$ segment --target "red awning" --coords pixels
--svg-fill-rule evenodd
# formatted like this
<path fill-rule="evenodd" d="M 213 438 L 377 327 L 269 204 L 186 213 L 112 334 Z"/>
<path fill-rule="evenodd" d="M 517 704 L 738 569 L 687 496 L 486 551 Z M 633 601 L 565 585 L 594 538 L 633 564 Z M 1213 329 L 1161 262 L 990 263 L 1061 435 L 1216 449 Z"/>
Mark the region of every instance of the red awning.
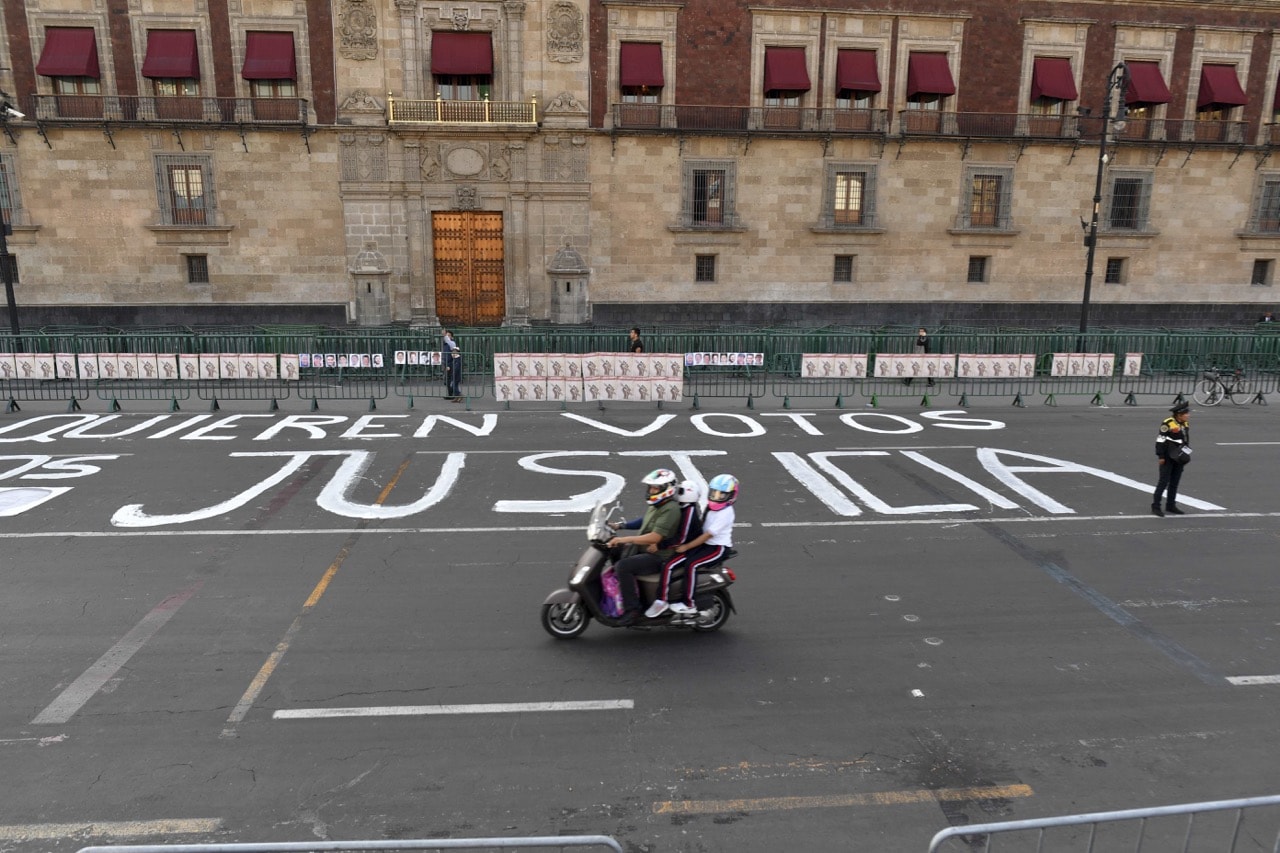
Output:
<path fill-rule="evenodd" d="M 836 91 L 879 92 L 881 88 L 876 61 L 876 52 L 871 50 L 839 50 L 837 55 L 836 78 Z"/>
<path fill-rule="evenodd" d="M 54 77 L 85 77 L 98 79 L 100 74 L 95 35 L 93 28 L 68 28 L 52 27 L 45 30 L 46 39 L 36 71 L 39 75 Z"/>
<path fill-rule="evenodd" d="M 1170 103 L 1172 97 L 1160 71 L 1158 63 L 1143 61 L 1127 62 L 1130 79 L 1125 96 L 1126 105 L 1152 105 Z"/>
<path fill-rule="evenodd" d="M 764 65 L 764 92 L 785 91 L 806 92 L 810 90 L 811 86 L 806 66 L 804 47 L 766 47 Z"/>
<path fill-rule="evenodd" d="M 624 87 L 664 87 L 662 44 L 656 43 L 622 42 L 620 46 L 620 85 Z"/>
<path fill-rule="evenodd" d="M 149 30 L 147 34 L 147 50 L 141 72 L 142 76 L 149 78 L 199 79 L 200 73 L 197 51 L 195 30 Z"/>
<path fill-rule="evenodd" d="M 293 34 L 288 32 L 259 32 L 251 31 L 246 33 L 246 54 L 241 76 L 247 80 L 297 80 L 297 74 Z"/>
<path fill-rule="evenodd" d="M 922 53 L 912 52 L 909 56 L 907 79 L 907 89 L 906 96 L 910 98 L 917 95 L 953 95 L 957 91 L 951 76 L 947 53 Z"/>
<path fill-rule="evenodd" d="M 1238 106 L 1247 104 L 1247 97 L 1241 87 L 1237 75 L 1236 67 L 1232 65 L 1206 64 L 1202 68 L 1197 105 L 1198 109 L 1213 105 Z"/>
<path fill-rule="evenodd" d="M 491 76 L 493 72 L 493 53 L 490 33 L 484 32 L 468 32 L 434 31 L 432 35 L 431 54 L 431 73 L 441 75 L 470 76 Z"/>
<path fill-rule="evenodd" d="M 1036 57 L 1034 61 L 1030 100 L 1034 101 L 1044 98 L 1066 101 L 1073 101 L 1079 98 L 1073 75 L 1070 60 L 1062 57 Z"/>

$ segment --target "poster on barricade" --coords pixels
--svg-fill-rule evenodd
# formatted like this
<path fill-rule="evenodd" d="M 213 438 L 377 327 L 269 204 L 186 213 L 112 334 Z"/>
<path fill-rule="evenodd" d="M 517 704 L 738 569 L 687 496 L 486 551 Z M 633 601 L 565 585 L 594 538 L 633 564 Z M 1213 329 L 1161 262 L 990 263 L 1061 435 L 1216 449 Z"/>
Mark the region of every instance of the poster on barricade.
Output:
<path fill-rule="evenodd" d="M 279 357 L 279 375 L 281 379 L 288 381 L 297 381 L 300 377 L 300 355 L 296 354 L 281 354 Z"/>
<path fill-rule="evenodd" d="M 1109 377 L 1114 374 L 1114 365 L 1115 359 L 1113 354 L 1100 354 L 1098 362 L 1098 376 Z"/>
<path fill-rule="evenodd" d="M 117 355 L 118 379 L 127 380 L 135 380 L 139 378 L 140 371 L 137 353 L 121 353 Z"/>
<path fill-rule="evenodd" d="M 257 354 L 257 373 L 259 378 L 265 380 L 274 380 L 279 377 L 279 373 L 277 365 L 277 356 L 273 354 Z"/>
<path fill-rule="evenodd" d="M 55 353 L 55 372 L 58 379 L 69 380 L 77 379 L 76 366 L 76 358 L 75 354 L 64 352 Z"/>
<path fill-rule="evenodd" d="M 13 353 L 0 353 L 0 380 L 9 381 L 16 379 L 17 375 L 16 359 Z"/>
<path fill-rule="evenodd" d="M 159 355 L 154 353 L 138 353 L 135 357 L 135 361 L 138 373 L 137 378 L 144 380 L 156 380 L 160 379 L 159 362 Z"/>
<path fill-rule="evenodd" d="M 867 354 L 801 354 L 801 379 L 857 379 L 866 378 L 868 359 Z"/>
<path fill-rule="evenodd" d="M 28 353 L 18 353 L 13 356 L 13 376 L 18 379 L 25 380 L 31 380 L 37 378 L 36 371 L 35 358 L 34 354 Z"/>
<path fill-rule="evenodd" d="M 115 353 L 103 353 L 99 352 L 96 356 L 98 379 L 103 380 L 116 380 L 120 378 L 119 361 L 119 354 Z"/>
<path fill-rule="evenodd" d="M 1143 353 L 1126 353 L 1124 360 L 1123 375 L 1127 377 L 1137 377 L 1141 375 L 1142 369 Z"/>
<path fill-rule="evenodd" d="M 97 355 L 92 353 L 79 353 L 76 357 L 76 363 L 78 374 L 81 379 L 92 380 L 97 380 L 99 377 Z"/>
<path fill-rule="evenodd" d="M 34 354 L 35 367 L 34 372 L 35 378 L 42 380 L 51 380 L 55 378 L 56 372 L 53 355 L 45 353 Z"/>
<path fill-rule="evenodd" d="M 493 374 L 496 382 L 511 379 L 514 375 L 514 369 L 513 354 L 509 353 L 495 353 L 493 357 Z"/>

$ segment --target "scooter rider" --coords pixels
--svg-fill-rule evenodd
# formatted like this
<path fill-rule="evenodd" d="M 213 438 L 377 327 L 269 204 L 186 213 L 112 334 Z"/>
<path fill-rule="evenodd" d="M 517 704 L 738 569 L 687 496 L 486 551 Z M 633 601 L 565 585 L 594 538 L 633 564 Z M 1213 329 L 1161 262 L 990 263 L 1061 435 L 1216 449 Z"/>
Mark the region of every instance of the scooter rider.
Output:
<path fill-rule="evenodd" d="M 673 553 L 672 548 L 680 528 L 681 514 L 678 502 L 673 500 L 676 494 L 677 480 L 675 473 L 668 469 L 655 469 L 641 481 L 647 489 L 647 509 L 641 520 L 638 534 L 616 537 L 610 543 L 616 546 L 636 546 L 641 551 L 618 561 L 614 567 L 619 583 L 624 609 L 621 620 L 625 624 L 632 624 L 640 617 L 640 604 L 636 576 L 658 572 Z M 656 549 L 651 553 L 642 550 L 651 545 Z"/>
<path fill-rule="evenodd" d="M 677 488 L 677 500 L 681 505 L 681 521 L 677 536 L 671 544 L 678 552 L 679 547 L 695 540 L 701 541 L 703 530 L 703 518 L 699 504 L 701 493 L 699 486 L 691 480 L 684 480 Z M 674 557 L 664 565 L 656 599 L 644 615 L 648 618 L 655 618 L 667 610 L 672 564 L 677 557 Z M 658 550 L 653 546 L 649 546 L 653 551 Z"/>
<path fill-rule="evenodd" d="M 681 543 L 674 549 L 675 554 L 664 566 L 661 592 L 665 593 L 672 572 L 683 565 L 685 569 L 685 601 L 671 604 L 669 609 L 678 614 L 696 612 L 694 598 L 697 571 L 722 559 L 732 544 L 732 531 L 735 520 L 734 503 L 737 497 L 739 484 L 736 478 L 728 474 L 719 474 L 710 481 L 707 511 L 702 525 L 703 531 L 699 536 Z M 660 616 L 669 606 L 664 601 L 656 601 L 645 616 Z"/>

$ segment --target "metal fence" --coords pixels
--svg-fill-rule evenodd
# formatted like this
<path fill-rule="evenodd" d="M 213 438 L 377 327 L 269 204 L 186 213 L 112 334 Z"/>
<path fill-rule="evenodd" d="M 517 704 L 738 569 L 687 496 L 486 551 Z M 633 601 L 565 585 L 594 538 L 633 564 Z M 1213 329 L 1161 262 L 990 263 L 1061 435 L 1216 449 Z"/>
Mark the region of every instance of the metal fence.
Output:
<path fill-rule="evenodd" d="M 1170 851 L 1217 853 L 1236 853 L 1240 851 L 1268 851 L 1280 853 L 1280 795 L 1227 800 L 952 827 L 938 832 L 930 841 L 929 853 L 952 851 L 1035 851 L 1045 853 L 1128 851 L 1159 853 Z"/>
<path fill-rule="evenodd" d="M 1280 388 L 1280 323 L 1229 332 L 1214 330 L 1109 329 L 1080 334 L 1077 330 L 944 326 L 930 332 L 933 354 L 1025 354 L 1037 356 L 1033 375 L 988 377 L 941 376 L 931 386 L 925 381 L 905 382 L 868 372 L 865 376 L 817 377 L 800 375 L 802 354 L 866 354 L 872 367 L 879 356 L 912 353 L 915 327 L 733 328 L 669 327 L 641 332 L 650 353 L 760 353 L 759 364 L 691 364 L 683 372 L 683 398 L 696 408 L 703 398 L 733 398 L 749 406 L 769 394 L 789 406 L 793 400 L 828 400 L 840 406 L 854 396 L 875 406 L 881 398 L 918 398 L 926 406 L 935 397 L 957 398 L 961 406 L 976 397 L 1003 398 L 1022 406 L 1038 394 L 1050 406 L 1063 395 L 1089 396 L 1099 405 L 1105 395 L 1118 390 L 1131 405 L 1144 395 L 1173 399 L 1189 397 L 1207 369 L 1243 369 L 1261 404 Z M 114 409 L 127 400 L 168 401 L 173 409 L 194 396 L 216 409 L 220 401 L 261 401 L 274 409 L 279 401 L 293 396 L 316 407 L 324 400 L 363 400 L 371 407 L 393 395 L 413 406 L 416 399 L 438 399 L 447 395 L 443 376 L 436 364 L 397 362 L 399 353 L 439 353 L 439 330 L 398 327 L 337 329 L 317 326 L 163 327 L 128 329 L 54 326 L 16 335 L 0 335 L 0 395 L 11 412 L 23 401 L 66 401 L 70 409 L 94 395 Z M 493 356 L 500 353 L 578 354 L 627 351 L 626 329 L 605 327 L 459 328 L 455 333 L 464 354 L 462 391 L 465 403 L 493 394 Z M 95 354 L 175 354 L 179 356 L 262 355 L 293 358 L 300 368 L 296 376 L 255 380 L 184 376 L 177 381 L 114 381 L 79 374 L 77 356 Z M 1109 354 L 1117 366 L 1114 376 L 1052 376 L 1053 353 Z M 22 367 L 20 353 L 56 355 L 57 375 L 37 380 L 4 363 Z M 1141 353 L 1141 369 L 1130 376 L 1118 367 L 1129 353 Z M 355 357 L 369 358 L 370 366 L 355 367 Z"/>
<path fill-rule="evenodd" d="M 623 848 L 612 837 L 597 835 L 576 836 L 534 836 L 519 838 L 490 837 L 486 838 L 311 842 L 143 845 L 97 846 L 82 848 L 77 853 L 330 853 L 334 851 L 430 851 L 465 849 L 501 851 L 523 849 L 563 850 L 571 848 L 598 848 L 623 853 Z"/>

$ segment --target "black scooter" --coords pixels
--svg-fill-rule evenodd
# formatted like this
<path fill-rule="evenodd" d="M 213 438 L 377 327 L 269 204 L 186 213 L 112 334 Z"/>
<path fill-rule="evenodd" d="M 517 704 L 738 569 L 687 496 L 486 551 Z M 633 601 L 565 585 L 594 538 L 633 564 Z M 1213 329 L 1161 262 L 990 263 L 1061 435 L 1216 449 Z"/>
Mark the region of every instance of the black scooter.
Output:
<path fill-rule="evenodd" d="M 609 563 L 610 540 L 616 535 L 607 522 L 616 513 L 621 517 L 621 505 L 601 503 L 593 510 L 586 529 L 589 545 L 571 572 L 568 587 L 555 590 L 545 599 L 541 613 L 542 626 L 556 639 L 573 639 L 582 634 L 593 618 L 606 627 L 663 628 L 682 628 L 704 633 L 717 631 L 726 624 L 732 612 L 736 612 L 728 587 L 736 581 L 736 574 L 723 562 L 737 554 L 731 547 L 723 559 L 697 572 L 695 597 L 696 613 L 678 614 L 668 610 L 656 618 L 641 617 L 636 623 L 625 624 L 621 619 L 607 616 L 603 608 L 602 573 Z M 643 610 L 654 601 L 660 581 L 660 575 L 655 573 L 637 577 Z M 682 600 L 684 593 L 684 571 L 682 567 L 673 573 L 669 591 L 671 600 Z"/>

